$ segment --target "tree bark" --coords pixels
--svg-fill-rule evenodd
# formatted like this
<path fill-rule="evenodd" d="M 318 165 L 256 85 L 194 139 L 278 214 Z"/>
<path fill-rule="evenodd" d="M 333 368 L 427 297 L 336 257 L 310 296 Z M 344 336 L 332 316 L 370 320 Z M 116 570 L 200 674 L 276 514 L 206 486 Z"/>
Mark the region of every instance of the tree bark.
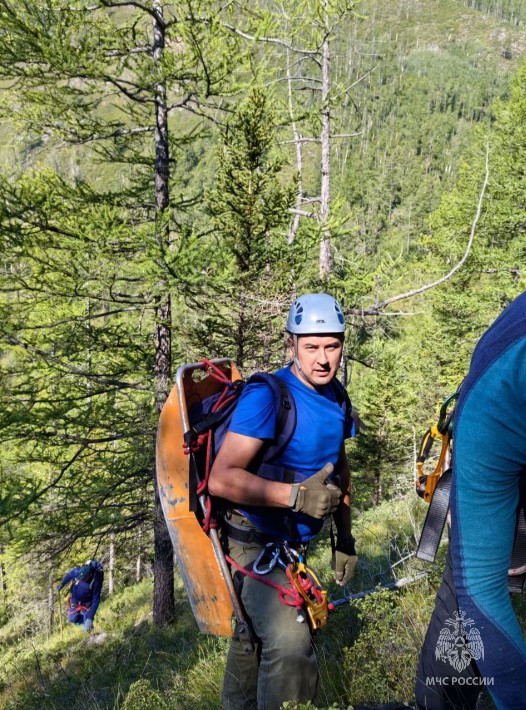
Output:
<path fill-rule="evenodd" d="M 112 595 L 114 591 L 114 578 L 115 556 L 115 541 L 114 534 L 111 534 L 110 538 L 109 549 L 108 579 L 108 595 Z"/>
<path fill-rule="evenodd" d="M 52 634 L 53 627 L 55 607 L 54 602 L 54 590 L 53 575 L 50 570 L 48 581 L 48 634 Z"/>
<path fill-rule="evenodd" d="M 154 539 L 154 581 L 153 618 L 154 624 L 161 626 L 173 623 L 175 619 L 174 568 L 173 548 L 161 506 L 156 473 L 154 465 L 154 519 L 153 523 Z M 161 79 L 156 86 L 155 109 L 156 124 L 155 129 L 155 193 L 157 216 L 157 238 L 167 245 L 168 239 L 168 224 L 165 218 L 165 214 L 169 207 L 169 162 L 168 113 L 165 82 Z M 158 300 L 155 340 L 155 400 L 156 411 L 159 415 L 167 397 L 171 380 L 171 296 L 167 293 Z M 165 26 L 161 2 L 156 0 L 153 4 L 154 12 L 154 45 L 153 58 L 155 63 L 159 63 L 165 47 Z"/>
<path fill-rule="evenodd" d="M 7 604 L 7 586 L 5 566 L 3 560 L 0 563 L 0 584 L 1 596 L 4 604 Z M 0 555 L 4 554 L 4 548 L 0 544 Z"/>
<path fill-rule="evenodd" d="M 325 12 L 324 17 L 326 29 L 326 33 L 322 48 L 322 95 L 321 118 L 321 198 L 319 219 L 321 230 L 319 269 L 321 279 L 328 277 L 331 270 L 331 247 L 330 234 L 328 226 L 330 209 L 330 122 L 331 118 L 330 103 L 330 69 L 329 18 L 327 12 L 327 1 L 324 2 Z"/>
<path fill-rule="evenodd" d="M 137 547 L 138 551 L 137 550 L 136 565 L 136 583 L 140 582 L 142 578 L 142 528 L 139 528 L 138 533 Z"/>

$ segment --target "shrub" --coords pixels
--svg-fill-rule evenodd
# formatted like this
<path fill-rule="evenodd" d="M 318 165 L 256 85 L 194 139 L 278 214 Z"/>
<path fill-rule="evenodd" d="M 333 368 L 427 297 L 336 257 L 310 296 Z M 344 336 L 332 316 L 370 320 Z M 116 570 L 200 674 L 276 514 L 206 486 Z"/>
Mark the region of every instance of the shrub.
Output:
<path fill-rule="evenodd" d="M 152 688 L 151 684 L 148 680 L 143 678 L 137 681 L 131 685 L 124 702 L 122 706 L 122 710 L 168 710 L 168 706 L 162 698 L 159 692 Z"/>

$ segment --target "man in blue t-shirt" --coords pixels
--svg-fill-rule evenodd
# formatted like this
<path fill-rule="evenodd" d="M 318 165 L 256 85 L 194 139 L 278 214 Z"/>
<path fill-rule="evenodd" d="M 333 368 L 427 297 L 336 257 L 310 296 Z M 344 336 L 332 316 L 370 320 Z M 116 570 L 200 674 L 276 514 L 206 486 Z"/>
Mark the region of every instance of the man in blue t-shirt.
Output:
<path fill-rule="evenodd" d="M 287 323 L 288 345 L 292 358 L 291 364 L 274 374 L 285 382 L 295 404 L 298 421 L 291 440 L 270 469 L 257 476 L 257 463 L 265 443 L 274 440 L 278 428 L 273 392 L 264 382 L 252 383 L 244 389 L 210 474 L 209 493 L 231 504 L 225 525 L 227 551 L 236 564 L 246 569 L 251 566 L 269 541 L 284 541 L 300 552 L 321 529 L 325 518 L 332 513 L 338 534 L 332 562 L 336 581 L 345 586 L 353 574 L 357 559 L 351 532 L 348 467 L 343 441 L 355 434 L 349 403 L 341 386 L 335 379 L 341 361 L 345 328 L 344 316 L 338 302 L 327 294 L 307 294 L 297 299 L 291 307 Z M 222 700 L 225 710 L 278 710 L 285 700 L 313 701 L 318 685 L 318 669 L 308 624 L 298 622 L 296 608 L 283 604 L 274 588 L 250 576 L 234 575 L 234 582 L 242 581 L 240 597 L 257 645 L 253 654 L 246 654 L 241 642 L 234 634 L 228 654 Z M 265 578 L 276 584 L 287 585 L 287 578 L 283 569 L 277 564 Z"/>
<path fill-rule="evenodd" d="M 417 707 L 422 710 L 471 710 L 475 708 L 480 689 L 486 687 L 499 710 L 523 710 L 526 706 L 526 645 L 508 593 L 508 582 L 519 589 L 518 576 L 525 571 L 525 549 L 519 545 L 512 556 L 518 520 L 523 519 L 526 476 L 526 292 L 507 307 L 481 338 L 474 351 L 468 374 L 461 387 L 454 417 L 452 474 L 450 548 L 446 568 L 419 661 L 416 688 Z"/>
<path fill-rule="evenodd" d="M 82 624 L 86 633 L 91 633 L 93 626 L 93 621 L 99 605 L 103 581 L 103 565 L 96 560 L 88 560 L 85 565 L 75 567 L 66 574 L 58 587 L 58 593 L 69 583 L 71 583 L 68 598 L 68 622 L 76 624 Z"/>

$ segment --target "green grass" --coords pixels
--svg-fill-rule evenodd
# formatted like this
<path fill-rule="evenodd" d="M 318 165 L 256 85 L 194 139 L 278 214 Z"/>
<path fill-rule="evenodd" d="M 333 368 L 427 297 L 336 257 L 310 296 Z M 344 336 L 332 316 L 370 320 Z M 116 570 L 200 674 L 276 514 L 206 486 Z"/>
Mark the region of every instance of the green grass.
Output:
<path fill-rule="evenodd" d="M 181 583 L 177 580 L 177 622 L 174 628 L 156 629 L 152 622 L 152 580 L 142 581 L 103 599 L 97 616 L 94 636 L 88 636 L 80 628 L 56 619 L 52 634 L 39 628 L 33 607 L 0 627 L 0 709 L 5 710 L 118 710 L 219 710 L 228 639 L 199 635 Z M 286 708 L 320 708 L 345 709 L 361 704 L 396 702 L 414 703 L 413 686 L 418 654 L 427 628 L 441 574 L 446 546 L 442 545 L 436 565 L 425 568 L 429 575 L 395 592 L 384 591 L 339 607 L 330 615 L 327 627 L 314 636 L 322 679 L 315 704 L 288 703 Z M 425 569 L 409 555 L 415 549 L 415 533 L 425 512 L 424 505 L 410 496 L 365 512 L 354 524 L 360 563 L 347 592 L 360 591 Z M 308 563 L 315 570 L 335 600 L 343 591 L 331 581 L 329 532 L 326 528 L 310 551 Z M 517 601 L 521 611 L 524 600 Z"/>
<path fill-rule="evenodd" d="M 38 610 L 31 608 L 0 627 L 0 707 L 6 710 L 143 710 L 218 709 L 228 640 L 199 634 L 180 582 L 176 585 L 177 623 L 174 628 L 156 629 L 152 622 L 152 580 L 145 580 L 102 600 L 92 636 L 56 617 L 52 633 L 40 627 Z M 321 685 L 316 707 L 345 707 L 365 699 L 367 689 L 374 689 L 376 700 L 407 698 L 411 691 L 417 655 L 431 609 L 437 578 L 407 587 L 401 592 L 376 594 L 368 599 L 339 607 L 330 617 L 327 627 L 315 636 L 321 675 Z M 384 505 L 363 515 L 354 526 L 361 561 L 349 592 L 370 588 L 393 577 L 388 570 L 414 544 L 413 521 L 418 505 L 402 500 Z M 343 591 L 331 582 L 329 533 L 327 528 L 310 552 L 309 561 L 336 599 Z M 414 564 L 409 561 L 394 566 L 398 577 L 410 572 Z M 393 653 L 398 653 L 398 662 L 392 665 Z M 379 641 L 385 634 L 385 645 Z"/>
<path fill-rule="evenodd" d="M 110 599 L 103 600 L 96 621 L 95 635 L 88 637 L 80 627 L 62 624 L 49 637 L 42 633 L 30 636 L 27 629 L 17 637 L 12 633 L 14 624 L 8 624 L 0 630 L 0 647 L 4 661 L 0 670 L 0 706 L 6 710 L 41 708 L 52 709 L 67 708 L 85 710 L 122 707 L 130 686 L 140 680 L 149 682 L 152 692 L 160 691 L 163 697 L 170 699 L 170 708 L 218 708 L 226 640 L 200 636 L 181 588 L 177 592 L 178 623 L 174 628 L 156 629 L 151 622 L 152 587 L 151 580 L 127 588 Z"/>

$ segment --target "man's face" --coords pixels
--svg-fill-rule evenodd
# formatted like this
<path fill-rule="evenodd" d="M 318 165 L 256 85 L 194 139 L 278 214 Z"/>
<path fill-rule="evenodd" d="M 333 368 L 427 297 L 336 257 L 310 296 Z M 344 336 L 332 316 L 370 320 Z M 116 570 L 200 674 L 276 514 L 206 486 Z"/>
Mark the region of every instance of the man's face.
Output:
<path fill-rule="evenodd" d="M 335 376 L 341 361 L 343 345 L 342 341 L 337 337 L 332 335 L 305 335 L 297 337 L 297 351 L 296 356 L 303 372 L 307 378 L 307 383 L 316 386 L 327 385 Z M 297 376 L 301 377 L 294 363 L 292 370 Z M 288 344 L 293 348 L 292 339 Z"/>

